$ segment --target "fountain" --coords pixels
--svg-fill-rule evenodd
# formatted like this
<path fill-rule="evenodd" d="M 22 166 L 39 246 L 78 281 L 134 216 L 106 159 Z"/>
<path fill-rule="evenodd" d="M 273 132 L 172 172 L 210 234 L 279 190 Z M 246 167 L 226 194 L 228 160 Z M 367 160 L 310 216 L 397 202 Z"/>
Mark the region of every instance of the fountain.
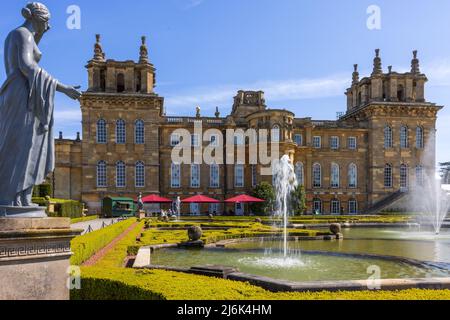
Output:
<path fill-rule="evenodd" d="M 439 235 L 441 230 L 442 225 L 450 209 L 450 198 L 441 186 L 441 180 L 436 175 L 434 168 L 435 161 L 434 157 L 435 153 L 435 134 L 431 134 L 421 159 L 423 164 L 432 164 L 432 168 L 427 171 L 424 167 L 422 174 L 422 179 L 419 178 L 411 193 L 410 207 L 411 211 L 419 211 L 421 218 L 421 223 L 427 226 L 432 226 L 436 236 Z"/>
<path fill-rule="evenodd" d="M 180 221 L 181 219 L 181 201 L 180 197 L 177 197 L 176 202 L 176 210 L 177 220 Z"/>
<path fill-rule="evenodd" d="M 288 210 L 290 199 L 291 194 L 298 185 L 296 177 L 294 168 L 292 164 L 288 155 L 284 155 L 281 159 L 274 164 L 274 185 L 276 196 L 275 208 L 274 217 L 281 217 L 283 221 L 283 252 L 284 258 L 287 258 L 288 251 L 287 240 L 287 231 L 288 215 Z"/>

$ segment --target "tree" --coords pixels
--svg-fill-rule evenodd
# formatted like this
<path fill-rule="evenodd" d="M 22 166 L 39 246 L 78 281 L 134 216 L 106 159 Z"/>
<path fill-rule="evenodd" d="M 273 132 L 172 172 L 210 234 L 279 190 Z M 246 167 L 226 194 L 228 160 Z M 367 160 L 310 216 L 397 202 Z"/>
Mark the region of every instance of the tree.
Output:
<path fill-rule="evenodd" d="M 275 198 L 275 192 L 273 188 L 269 183 L 265 182 L 261 182 L 261 183 L 254 187 L 251 195 L 257 198 L 265 200 L 265 202 L 261 203 L 252 203 L 251 208 L 252 212 L 258 214 L 270 215 L 272 213 L 273 205 Z"/>
<path fill-rule="evenodd" d="M 443 163 L 439 163 L 441 176 L 442 180 L 442 184 L 450 184 L 450 162 L 445 162 Z"/>
<path fill-rule="evenodd" d="M 292 211 L 294 215 L 303 215 L 305 212 L 307 208 L 306 201 L 306 196 L 305 189 L 303 185 L 300 185 L 295 188 L 291 195 L 291 203 Z"/>

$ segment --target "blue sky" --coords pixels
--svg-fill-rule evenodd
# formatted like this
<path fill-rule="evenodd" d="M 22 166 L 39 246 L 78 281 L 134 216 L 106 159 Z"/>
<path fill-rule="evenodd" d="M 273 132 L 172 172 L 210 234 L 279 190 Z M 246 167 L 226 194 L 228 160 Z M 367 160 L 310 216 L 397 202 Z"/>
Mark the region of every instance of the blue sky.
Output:
<path fill-rule="evenodd" d="M 45 0 L 52 13 L 51 29 L 39 46 L 44 55 L 40 65 L 64 83 L 81 85 L 84 90 L 87 84 L 87 74 L 84 66 L 93 54 L 94 35 L 100 32 L 106 57 L 119 60 L 138 59 L 140 36 L 147 35 L 151 61 L 157 69 L 157 93 L 165 98 L 168 115 L 194 115 L 196 104 L 201 106 L 203 115 L 212 115 L 217 105 L 224 116 L 230 112 L 234 93 L 240 89 L 261 89 L 265 91 L 268 105 L 272 108 L 284 108 L 294 111 L 298 117 L 310 116 L 316 119 L 335 119 L 336 112 L 346 110 L 346 99 L 343 93 L 350 83 L 353 63 L 359 63 L 361 76 L 371 73 L 374 48 L 380 48 L 384 71 L 391 64 L 396 72 L 409 70 L 413 50 L 418 49 L 422 70 L 428 77 L 426 96 L 429 101 L 450 106 L 450 0 L 423 1 L 419 0 L 339 0 L 167 0 L 101 0 L 97 1 L 77 0 Z M 74 137 L 81 127 L 81 115 L 78 104 L 59 94 L 57 98 L 56 130 L 64 132 L 65 137 Z M 1 46 L 9 31 L 22 23 L 20 10 L 27 2 L 14 0 L 3 3 L 0 24 Z M 450 107 L 440 112 L 438 123 L 438 161 L 450 161 Z M 66 26 L 68 5 L 78 5 L 81 10 L 81 30 L 69 30 Z M 369 16 L 366 11 L 370 5 L 377 5 L 381 10 L 381 30 L 369 30 L 365 24 Z M 0 74 L 0 82 L 4 81 L 5 75 L 3 70 Z M 3 47 L 0 54 L 3 59 Z"/>

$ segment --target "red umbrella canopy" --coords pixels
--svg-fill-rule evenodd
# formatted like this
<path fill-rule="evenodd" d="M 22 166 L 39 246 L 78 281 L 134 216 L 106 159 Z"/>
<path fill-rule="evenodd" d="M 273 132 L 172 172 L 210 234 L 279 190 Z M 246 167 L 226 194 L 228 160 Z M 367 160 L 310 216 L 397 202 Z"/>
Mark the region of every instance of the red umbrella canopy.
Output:
<path fill-rule="evenodd" d="M 172 203 L 173 201 L 169 199 L 161 197 L 157 195 L 150 195 L 143 198 L 142 199 L 143 203 Z"/>
<path fill-rule="evenodd" d="M 219 203 L 219 201 L 215 199 L 211 198 L 202 195 L 198 195 L 196 196 L 195 196 L 182 200 L 183 203 Z"/>
<path fill-rule="evenodd" d="M 229 203 L 256 203 L 265 202 L 265 200 L 259 199 L 251 196 L 245 195 L 241 195 L 229 199 L 224 202 Z"/>

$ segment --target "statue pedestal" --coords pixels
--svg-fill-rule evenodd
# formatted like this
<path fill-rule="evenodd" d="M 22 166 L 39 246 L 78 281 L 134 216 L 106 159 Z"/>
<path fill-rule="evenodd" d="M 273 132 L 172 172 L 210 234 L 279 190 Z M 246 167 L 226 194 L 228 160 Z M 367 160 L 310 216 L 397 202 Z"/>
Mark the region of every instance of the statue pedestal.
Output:
<path fill-rule="evenodd" d="M 68 268 L 70 264 L 69 260 L 72 254 L 70 247 L 70 242 L 72 238 L 80 234 L 82 230 L 70 230 L 70 219 L 66 218 L 0 218 L 0 300 L 69 300 L 69 290 L 67 286 L 69 277 Z"/>
<path fill-rule="evenodd" d="M 46 209 L 46 207 L 38 207 L 40 206 L 32 207 L 21 207 L 5 206 L 1 206 L 0 204 L 0 218 L 2 217 L 17 218 L 47 218 Z"/>

